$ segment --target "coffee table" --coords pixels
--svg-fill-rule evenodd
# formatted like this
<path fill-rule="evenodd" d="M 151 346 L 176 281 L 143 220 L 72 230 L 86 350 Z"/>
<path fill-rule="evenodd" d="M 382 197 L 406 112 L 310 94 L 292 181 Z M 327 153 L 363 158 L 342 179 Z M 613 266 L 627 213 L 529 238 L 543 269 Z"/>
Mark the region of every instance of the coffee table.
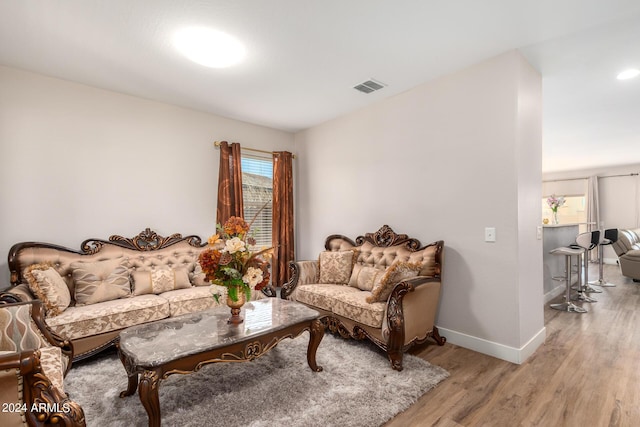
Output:
<path fill-rule="evenodd" d="M 318 319 L 318 312 L 302 304 L 277 298 L 267 298 L 245 304 L 242 308 L 243 323 L 236 325 L 226 323 L 231 314 L 229 308 L 225 306 L 128 328 L 121 332 L 117 343 L 119 356 L 128 375 L 128 385 L 126 390 L 120 393 L 120 397 L 131 396 L 138 388 L 140 399 L 149 417 L 149 426 L 161 426 L 161 415 L 158 393 L 159 383 L 170 375 L 193 373 L 210 363 L 251 361 L 265 354 L 285 338 L 294 338 L 307 330 L 311 333 L 307 351 L 307 363 L 314 372 L 322 371 L 322 367 L 316 364 L 315 354 L 324 334 L 324 327 Z"/>

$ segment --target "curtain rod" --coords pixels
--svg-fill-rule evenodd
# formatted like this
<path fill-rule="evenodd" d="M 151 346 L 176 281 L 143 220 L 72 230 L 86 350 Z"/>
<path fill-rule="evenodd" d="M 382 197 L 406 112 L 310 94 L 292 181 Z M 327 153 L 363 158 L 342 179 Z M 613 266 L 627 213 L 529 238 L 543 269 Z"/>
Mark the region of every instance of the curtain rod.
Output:
<path fill-rule="evenodd" d="M 261 149 L 246 148 L 241 146 L 241 150 L 245 150 L 250 151 L 263 153 L 268 154 L 274 154 L 274 152 L 273 151 L 259 150 Z M 221 141 L 214 141 L 214 146 L 216 147 L 220 147 L 221 143 Z M 292 158 L 294 159 L 297 157 L 293 154 L 292 153 Z"/>
<path fill-rule="evenodd" d="M 563 179 L 547 180 L 543 180 L 543 183 L 552 182 L 568 181 L 581 180 L 587 180 L 588 178 L 589 177 L 585 177 L 581 178 L 571 178 Z M 597 178 L 603 178 L 620 177 L 637 176 L 640 174 L 638 173 L 631 173 L 627 174 L 609 175 L 601 176 L 597 176 Z"/>

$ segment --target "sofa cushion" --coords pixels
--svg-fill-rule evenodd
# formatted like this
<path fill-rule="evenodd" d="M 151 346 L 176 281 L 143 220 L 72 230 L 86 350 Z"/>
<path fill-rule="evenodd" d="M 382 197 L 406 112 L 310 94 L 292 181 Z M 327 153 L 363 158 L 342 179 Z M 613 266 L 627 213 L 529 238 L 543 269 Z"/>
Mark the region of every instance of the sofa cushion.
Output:
<path fill-rule="evenodd" d="M 131 298 L 119 299 L 88 305 L 70 307 L 58 316 L 45 318 L 47 325 L 55 332 L 67 339 L 76 339 L 122 329 L 131 326 L 165 318 L 171 314 L 168 300 L 156 295 L 142 295 Z"/>
<path fill-rule="evenodd" d="M 401 261 L 397 261 L 387 268 L 384 275 L 377 286 L 372 290 L 371 295 L 367 298 L 367 302 L 371 303 L 376 302 L 385 302 L 390 295 L 395 285 L 401 281 L 418 276 L 421 269 L 422 265 L 418 263 L 412 263 Z"/>
<path fill-rule="evenodd" d="M 381 328 L 385 307 L 385 303 L 377 303 L 371 304 L 366 302 L 366 298 L 371 295 L 370 292 L 360 290 L 354 287 L 331 284 L 312 284 L 310 285 L 301 285 L 297 286 L 295 296 L 296 300 L 302 303 L 328 311 L 366 325 L 377 328 Z"/>
<path fill-rule="evenodd" d="M 178 289 L 183 289 L 191 287 L 191 283 L 188 274 L 187 269 L 183 267 L 173 268 L 162 267 L 151 271 L 135 271 L 131 274 L 133 281 L 133 295 L 158 294 Z"/>
<path fill-rule="evenodd" d="M 172 290 L 159 295 L 169 302 L 170 317 L 204 310 L 215 307 L 220 305 L 224 305 L 224 300 L 220 298 L 218 304 L 213 296 L 211 287 L 199 286 L 185 289 Z"/>
<path fill-rule="evenodd" d="M 71 301 L 71 296 L 65 281 L 49 262 L 40 264 L 34 264 L 28 267 L 25 271 L 25 276 L 28 282 L 30 290 L 43 302 L 47 315 L 58 315 L 70 305 Z"/>
<path fill-rule="evenodd" d="M 349 281 L 349 285 L 365 291 L 372 291 L 373 288 L 378 285 L 385 273 L 386 270 L 370 266 L 366 266 L 359 264 L 355 264 Z"/>
<path fill-rule="evenodd" d="M 382 328 L 386 304 L 382 302 L 368 303 L 367 299 L 371 294 L 366 291 L 359 291 L 357 292 L 342 294 L 339 299 L 335 299 L 333 307 L 333 313 L 347 318 L 359 323 L 376 328 Z"/>
<path fill-rule="evenodd" d="M 100 261 L 90 262 L 77 261 L 71 264 L 73 279 L 75 283 L 75 298 L 77 306 L 96 303 L 113 300 L 131 295 L 129 272 L 129 268 L 128 259 L 123 257 Z"/>
<path fill-rule="evenodd" d="M 350 250 L 345 251 L 327 251 L 321 252 L 319 257 L 320 275 L 320 283 L 331 284 L 347 284 L 351 276 L 354 258 L 354 251 Z"/>

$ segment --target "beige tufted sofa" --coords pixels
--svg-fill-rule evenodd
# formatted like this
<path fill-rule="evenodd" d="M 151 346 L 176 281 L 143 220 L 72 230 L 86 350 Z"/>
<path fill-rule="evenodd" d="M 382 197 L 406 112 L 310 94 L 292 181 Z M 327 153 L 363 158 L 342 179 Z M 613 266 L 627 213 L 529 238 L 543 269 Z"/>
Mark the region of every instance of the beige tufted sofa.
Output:
<path fill-rule="evenodd" d="M 281 297 L 301 302 L 321 312 L 325 328 L 346 338 L 368 339 L 387 352 L 393 369 L 402 370 L 403 353 L 413 346 L 432 338 L 440 345 L 445 344 L 445 338 L 439 335 L 435 322 L 440 295 L 444 243 L 440 240 L 421 248 L 420 242 L 405 235 L 399 235 L 386 225 L 376 232 L 358 237 L 355 242 L 345 236 L 333 235 L 326 239 L 324 252 L 354 252 L 347 274 L 340 280 L 331 279 L 332 283 L 322 283 L 328 280 L 321 270 L 329 267 L 322 253 L 318 261 L 291 261 L 292 279 L 282 288 Z M 413 276 L 394 280 L 389 274 L 396 265 L 413 265 Z M 388 282 L 388 297 L 381 293 L 382 300 L 370 301 L 376 291 L 375 283 L 383 283 L 378 277 L 392 278 Z"/>
<path fill-rule="evenodd" d="M 640 229 L 620 229 L 618 233 L 618 240 L 611 245 L 618 256 L 622 274 L 627 277 L 631 278 L 636 282 L 640 282 Z"/>
<path fill-rule="evenodd" d="M 47 311 L 45 321 L 48 327 L 62 338 L 70 340 L 74 347 L 74 360 L 86 358 L 112 345 L 122 329 L 135 325 L 210 308 L 218 304 L 213 297 L 210 285 L 204 282 L 204 276 L 197 261 L 198 254 L 205 248 L 198 236 L 182 237 L 179 233 L 164 238 L 148 228 L 132 239 L 112 235 L 109 240 L 89 239 L 82 243 L 80 251 L 46 243 L 28 242 L 18 243 L 11 248 L 8 259 L 11 276 L 11 287 L 0 294 L 0 302 L 7 303 L 37 299 L 30 289 L 24 272 L 33 264 L 50 263 L 64 280 L 73 299 L 75 286 L 72 268 L 74 262 L 103 261 L 122 257 L 127 259 L 131 278 L 138 272 L 150 272 L 160 269 L 182 268 L 187 270 L 189 283 L 187 288 L 177 289 L 157 294 L 151 293 L 140 295 L 131 294 L 116 299 L 79 306 L 72 300 L 70 306 L 56 316 Z M 251 299 L 260 299 L 265 295 L 254 291 Z"/>

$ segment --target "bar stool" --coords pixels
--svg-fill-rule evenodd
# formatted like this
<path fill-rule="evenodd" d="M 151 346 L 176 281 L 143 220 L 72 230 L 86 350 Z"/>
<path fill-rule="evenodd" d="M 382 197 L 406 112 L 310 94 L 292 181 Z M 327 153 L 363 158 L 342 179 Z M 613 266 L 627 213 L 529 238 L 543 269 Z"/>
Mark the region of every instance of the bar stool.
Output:
<path fill-rule="evenodd" d="M 566 302 L 549 305 L 553 309 L 569 312 L 583 313 L 587 312 L 587 310 L 572 303 L 570 292 L 571 292 L 572 272 L 571 257 L 574 256 L 580 258 L 584 251 L 582 248 L 578 249 L 567 247 L 559 247 L 550 251 L 550 254 L 561 256 L 565 256 L 565 272 L 564 281 L 566 282 L 565 301 Z M 581 286 L 579 282 L 577 286 Z"/>
<path fill-rule="evenodd" d="M 580 249 L 583 251 L 582 260 L 582 266 L 579 265 L 579 270 L 584 270 L 584 281 L 579 281 L 577 288 L 578 294 L 572 299 L 588 302 L 596 302 L 598 301 L 585 294 L 588 293 L 600 293 L 603 291 L 591 287 L 588 283 L 588 258 L 589 251 L 593 249 L 599 244 L 600 233 L 599 229 L 594 231 L 579 234 L 576 238 L 576 245 L 570 245 L 570 247 Z"/>
<path fill-rule="evenodd" d="M 598 246 L 599 270 L 599 279 L 595 281 L 589 283 L 589 284 L 604 287 L 615 287 L 616 285 L 612 283 L 606 282 L 603 276 L 604 264 L 603 260 L 604 248 L 605 245 L 611 245 L 618 240 L 618 229 L 607 229 L 601 237 Z"/>

